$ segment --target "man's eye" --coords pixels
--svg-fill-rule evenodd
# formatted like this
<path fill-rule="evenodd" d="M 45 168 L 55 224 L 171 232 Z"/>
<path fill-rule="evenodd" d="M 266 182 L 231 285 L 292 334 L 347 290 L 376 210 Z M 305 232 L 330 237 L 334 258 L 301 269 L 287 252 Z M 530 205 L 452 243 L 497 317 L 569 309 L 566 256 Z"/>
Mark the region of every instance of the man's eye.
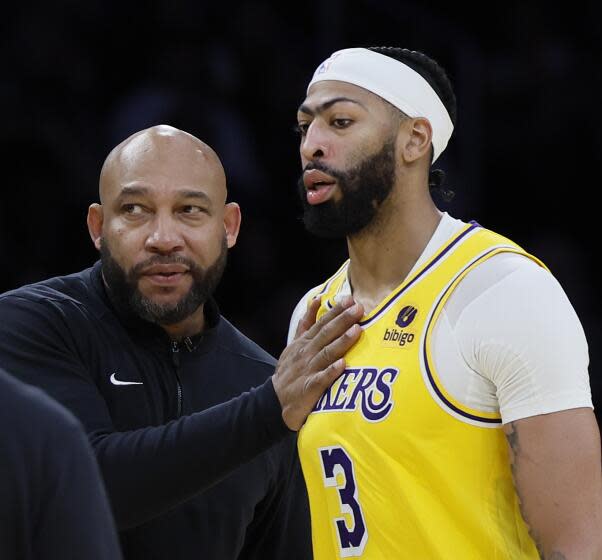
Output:
<path fill-rule="evenodd" d="M 196 214 L 202 212 L 203 210 L 201 207 L 192 205 L 187 205 L 183 207 L 182 208 L 182 212 L 185 214 Z"/>
<path fill-rule="evenodd" d="M 305 136 L 307 132 L 309 125 L 308 123 L 299 123 L 295 125 L 294 124 L 293 130 L 299 134 L 301 136 Z"/>
<path fill-rule="evenodd" d="M 137 215 L 142 213 L 143 209 L 141 205 L 137 204 L 129 203 L 131 204 L 125 204 L 121 206 L 122 211 L 126 214 L 133 215 Z"/>
<path fill-rule="evenodd" d="M 353 122 L 351 119 L 343 118 L 337 118 L 332 120 L 332 125 L 336 128 L 343 129 L 341 128 L 346 128 Z"/>

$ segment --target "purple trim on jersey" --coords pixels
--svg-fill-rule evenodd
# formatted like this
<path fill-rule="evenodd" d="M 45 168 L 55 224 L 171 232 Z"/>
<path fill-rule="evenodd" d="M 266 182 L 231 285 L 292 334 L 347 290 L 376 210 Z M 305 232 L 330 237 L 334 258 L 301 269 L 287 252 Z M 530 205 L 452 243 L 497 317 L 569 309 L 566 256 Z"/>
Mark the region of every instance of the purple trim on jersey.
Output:
<path fill-rule="evenodd" d="M 430 384 L 443 403 L 455 412 L 469 419 L 490 424 L 502 424 L 502 419 L 497 419 L 487 418 L 471 414 L 460 409 L 448 400 L 442 393 L 434 381 L 429 364 L 426 350 L 427 346 L 428 336 L 425 335 L 423 350 L 424 361 L 427 374 Z M 436 303 L 433 309 L 437 309 L 443 299 L 453 286 L 456 279 L 468 268 L 491 253 L 499 249 L 498 246 L 477 258 L 464 268 L 454 279 Z M 428 333 L 435 316 L 434 311 L 426 327 L 425 333 Z"/>
<path fill-rule="evenodd" d="M 327 290 L 327 289 L 332 281 L 333 280 L 326 282 L 323 289 L 314 297 L 317 297 L 323 295 Z"/>
<path fill-rule="evenodd" d="M 360 326 L 366 326 L 381 316 L 398 298 L 402 294 L 424 275 L 428 271 L 447 253 L 463 238 L 469 233 L 480 226 L 476 223 L 471 222 L 471 226 L 467 229 L 455 239 L 432 260 L 422 271 L 407 284 L 400 289 L 397 293 L 393 295 L 387 304 L 372 317 L 364 321 L 359 322 Z"/>

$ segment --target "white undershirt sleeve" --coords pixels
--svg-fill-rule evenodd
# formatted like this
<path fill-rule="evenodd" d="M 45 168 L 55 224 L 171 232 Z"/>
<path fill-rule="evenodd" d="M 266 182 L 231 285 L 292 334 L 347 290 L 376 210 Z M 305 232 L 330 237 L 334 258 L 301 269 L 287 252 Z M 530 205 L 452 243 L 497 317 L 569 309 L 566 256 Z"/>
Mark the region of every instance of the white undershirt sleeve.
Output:
<path fill-rule="evenodd" d="M 563 289 L 551 273 L 525 257 L 508 254 L 494 257 L 470 273 L 461 283 L 458 290 L 465 284 L 472 296 L 461 309 L 457 304 L 462 301 L 462 292 L 448 308 L 459 349 L 468 367 L 491 382 L 494 386 L 503 422 L 507 423 L 521 418 L 579 407 L 593 407 L 588 372 L 589 357 L 586 338 L 581 324 Z M 484 279 L 486 290 L 475 290 L 475 284 Z M 491 283 L 492 273 L 497 274 L 497 279 Z"/>

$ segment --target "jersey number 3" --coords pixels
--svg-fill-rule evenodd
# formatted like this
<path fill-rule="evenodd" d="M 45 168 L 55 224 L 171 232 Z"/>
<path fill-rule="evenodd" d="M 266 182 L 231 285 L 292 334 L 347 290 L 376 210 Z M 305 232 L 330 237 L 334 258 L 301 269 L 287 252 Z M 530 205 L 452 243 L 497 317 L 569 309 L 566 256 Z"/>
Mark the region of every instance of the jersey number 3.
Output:
<path fill-rule="evenodd" d="M 341 558 L 361 556 L 367 541 L 368 535 L 361 506 L 358 500 L 358 492 L 356 484 L 352 460 L 344 449 L 339 446 L 319 448 L 320 457 L 323 469 L 325 487 L 334 487 L 338 490 L 341 512 L 348 515 L 335 519 Z M 351 522 L 349 527 L 347 520 Z"/>

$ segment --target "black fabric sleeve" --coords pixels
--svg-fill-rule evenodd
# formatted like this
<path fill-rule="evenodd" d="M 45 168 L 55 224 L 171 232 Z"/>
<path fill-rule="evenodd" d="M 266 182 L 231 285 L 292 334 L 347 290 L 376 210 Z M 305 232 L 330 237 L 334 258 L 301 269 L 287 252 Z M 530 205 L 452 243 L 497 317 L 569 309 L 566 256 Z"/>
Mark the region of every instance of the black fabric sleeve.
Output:
<path fill-rule="evenodd" d="M 92 435 L 91 440 L 105 480 L 119 529 L 124 529 L 138 525 L 168 510 L 219 481 L 235 469 L 271 446 L 290 432 L 281 419 L 281 409 L 270 378 L 263 385 L 227 402 L 173 421 L 163 426 L 145 428 L 128 432 Z"/>
<path fill-rule="evenodd" d="M 136 526 L 168 510 L 219 481 L 235 469 L 291 433 L 282 420 L 281 408 L 270 378 L 262 385 L 231 400 L 207 410 L 177 419 L 166 425 L 116 433 L 104 400 L 79 357 L 61 323 L 60 317 L 53 317 L 37 302 L 5 297 L 0 299 L 0 363 L 11 373 L 26 382 L 40 387 L 72 411 L 85 427 L 99 463 L 119 530 Z"/>
<path fill-rule="evenodd" d="M 247 530 L 244 549 L 240 556 L 246 560 L 308 560 L 312 559 L 311 523 L 307 491 L 297 451 L 297 433 L 291 435 L 269 452 L 274 462 L 274 478 L 271 491 L 257 507 L 253 521 Z"/>

